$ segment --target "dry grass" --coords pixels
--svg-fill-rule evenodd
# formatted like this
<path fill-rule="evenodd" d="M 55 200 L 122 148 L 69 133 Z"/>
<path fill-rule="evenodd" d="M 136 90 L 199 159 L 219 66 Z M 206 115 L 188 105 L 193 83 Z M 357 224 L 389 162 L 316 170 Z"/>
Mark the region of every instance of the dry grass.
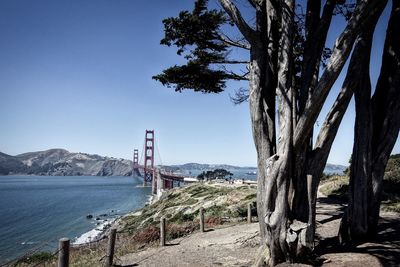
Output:
<path fill-rule="evenodd" d="M 320 190 L 323 194 L 329 197 L 340 199 L 346 201 L 347 199 L 348 186 L 349 180 L 348 176 L 332 175 L 334 176 L 330 176 L 322 181 L 321 180 L 321 185 Z"/>
<path fill-rule="evenodd" d="M 392 175 L 395 172 L 386 172 L 385 177 L 383 183 L 383 190 L 381 198 L 381 210 L 385 211 L 400 212 L 400 177 Z M 348 196 L 349 180 L 348 176 L 341 176 L 335 175 L 323 180 L 321 184 L 320 191 L 325 195 L 329 197 L 339 199 L 346 202 L 348 200 Z M 398 172 L 395 174 L 400 174 Z"/>
<path fill-rule="evenodd" d="M 214 228 L 230 221 L 236 221 L 242 217 L 246 217 L 247 207 L 247 203 L 254 202 L 256 195 L 256 191 L 255 187 L 243 186 L 229 186 L 200 184 L 196 184 L 185 187 L 170 190 L 163 199 L 152 204 L 146 206 L 134 214 L 128 215 L 121 219 L 119 224 L 115 249 L 115 259 L 118 264 L 118 258 L 126 254 L 142 250 L 150 246 L 157 246 L 159 241 L 159 222 L 161 217 L 165 216 L 167 220 L 166 239 L 170 240 L 188 235 L 200 229 L 198 216 L 200 207 L 205 207 L 205 224 L 206 228 Z M 95 243 L 71 248 L 70 255 L 70 266 L 76 267 L 81 266 L 103 266 L 105 254 L 106 256 L 107 239 Z M 18 266 L 33 266 L 45 261 L 39 256 L 34 256 L 38 260 L 27 262 L 20 262 Z M 56 258 L 51 258 L 46 261 L 45 266 L 57 266 Z"/>

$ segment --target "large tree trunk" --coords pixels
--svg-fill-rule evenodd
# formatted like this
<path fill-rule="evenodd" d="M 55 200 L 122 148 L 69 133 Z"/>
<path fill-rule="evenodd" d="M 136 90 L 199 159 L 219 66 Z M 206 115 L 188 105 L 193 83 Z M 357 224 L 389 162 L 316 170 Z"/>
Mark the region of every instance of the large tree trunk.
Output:
<path fill-rule="evenodd" d="M 266 227 L 264 219 L 266 215 L 267 206 L 266 197 L 267 187 L 266 160 L 276 153 L 276 146 L 275 99 L 277 82 L 276 75 L 277 53 L 278 49 L 277 44 L 277 27 L 269 27 L 276 23 L 276 13 L 268 1 L 264 1 L 263 4 L 256 6 L 257 18 L 257 30 L 259 33 L 258 38 L 253 41 L 250 53 L 250 93 L 249 100 L 253 137 L 257 153 L 258 167 L 257 208 L 260 227 L 261 243 L 266 244 Z M 270 14 L 268 18 L 266 9 L 270 9 Z M 267 36 L 270 37 L 268 41 Z"/>
<path fill-rule="evenodd" d="M 266 240 L 271 254 L 269 264 L 273 266 L 284 261 L 292 261 L 293 253 L 287 241 L 288 230 L 288 220 L 290 212 L 288 200 L 289 186 L 292 175 L 293 161 L 293 118 L 292 107 L 293 103 L 292 72 L 292 51 L 293 29 L 294 4 L 292 0 L 286 0 L 281 11 L 281 19 L 282 29 L 280 41 L 281 47 L 279 57 L 278 82 L 277 93 L 279 106 L 278 111 L 279 128 L 280 136 L 278 143 L 277 154 L 269 159 L 265 170 L 267 175 L 266 210 L 265 222 L 266 224 Z"/>
<path fill-rule="evenodd" d="M 321 17 L 320 18 L 321 8 L 321 1 L 307 0 L 307 9 L 305 25 L 306 39 L 304 46 L 303 59 L 300 80 L 297 85 L 298 91 L 298 104 L 295 119 L 296 123 L 299 115 L 303 114 L 307 101 L 312 94 L 317 83 L 321 56 L 324 48 L 334 9 L 336 4 L 336 0 L 330 0 L 325 3 Z M 303 147 L 294 151 L 295 155 L 295 167 L 292 182 L 290 199 L 291 207 L 293 214 L 293 219 L 307 223 L 311 229 L 315 229 L 315 220 L 312 215 L 315 210 L 315 199 L 312 192 L 317 186 L 316 182 L 320 176 L 315 174 L 323 171 L 326 161 L 321 164 L 310 164 L 314 155 L 313 146 L 313 131 L 311 131 L 307 140 Z M 330 147 L 322 152 L 328 156 Z M 320 151 L 319 156 L 324 157 Z M 310 176 L 312 180 L 309 182 Z"/>
<path fill-rule="evenodd" d="M 365 87 L 358 86 L 355 93 L 356 97 L 356 114 L 355 137 L 350 175 L 349 205 L 341 224 L 339 235 L 341 243 L 356 242 L 370 239 L 376 232 L 379 217 L 380 197 L 384 172 L 389 157 L 398 135 L 400 124 L 400 118 L 397 114 L 400 110 L 400 64 L 399 60 L 400 36 L 398 26 L 400 22 L 399 15 L 399 0 L 394 0 L 383 55 L 381 74 L 378 81 L 374 96 L 370 100 L 370 91 L 369 76 L 363 76 L 369 81 Z M 369 69 L 364 66 L 364 73 L 368 73 Z M 378 16 L 371 21 L 376 23 Z"/>
<path fill-rule="evenodd" d="M 398 137 L 400 125 L 400 31 L 400 0 L 393 0 L 393 5 L 387 31 L 382 61 L 381 73 L 377 84 L 376 91 L 372 99 L 373 123 L 372 152 L 372 195 L 370 205 L 371 209 L 368 220 L 369 224 L 368 234 L 373 237 L 376 233 L 379 216 L 380 203 L 383 177 L 389 156 Z"/>
<path fill-rule="evenodd" d="M 352 239 L 365 235 L 367 231 L 368 205 L 368 198 L 370 194 L 371 176 L 370 170 L 371 156 L 370 152 L 371 148 L 371 120 L 370 101 L 371 87 L 369 73 L 369 58 L 372 41 L 373 28 L 368 34 L 364 33 L 360 36 L 358 41 L 360 50 L 356 52 L 364 51 L 363 56 L 361 60 L 357 60 L 356 68 L 358 69 L 356 77 L 359 82 L 355 88 L 356 118 L 355 120 L 354 143 L 352 158 L 352 163 L 350 169 L 349 194 L 349 202 L 344 220 L 348 220 L 341 225 L 341 231 L 347 233 L 349 238 Z M 346 242 L 346 235 L 343 235 L 342 242 Z"/>

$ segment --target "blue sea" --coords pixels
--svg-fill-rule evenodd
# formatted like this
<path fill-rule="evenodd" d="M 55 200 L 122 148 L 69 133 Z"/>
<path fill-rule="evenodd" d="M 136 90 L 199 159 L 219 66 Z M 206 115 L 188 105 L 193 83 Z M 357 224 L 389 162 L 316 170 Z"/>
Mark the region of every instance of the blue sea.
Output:
<path fill-rule="evenodd" d="M 81 176 L 77 177 L 35 176 L 0 176 L 0 264 L 22 255 L 46 243 L 42 250 L 49 250 L 56 249 L 59 237 L 69 237 L 72 242 L 85 233 L 93 229 L 101 222 L 107 221 L 142 207 L 148 200 L 152 190 L 147 187 L 142 187 L 142 180 L 134 177 L 103 177 Z M 88 214 L 94 215 L 92 219 L 87 219 Z"/>

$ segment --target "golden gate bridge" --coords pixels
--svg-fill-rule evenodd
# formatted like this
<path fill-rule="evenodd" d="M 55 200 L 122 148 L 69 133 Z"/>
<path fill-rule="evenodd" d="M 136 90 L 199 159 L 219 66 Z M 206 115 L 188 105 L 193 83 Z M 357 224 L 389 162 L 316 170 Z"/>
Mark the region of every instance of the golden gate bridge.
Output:
<path fill-rule="evenodd" d="M 163 190 L 171 189 L 175 185 L 180 186 L 180 182 L 181 183 L 188 180 L 193 181 L 193 178 L 184 176 L 180 174 L 175 174 L 175 173 L 166 171 L 162 166 L 155 166 L 155 135 L 154 130 L 146 130 L 145 135 L 145 139 L 141 159 L 139 159 L 139 150 L 134 148 L 133 159 L 132 174 L 143 178 L 143 186 L 152 186 L 152 194 L 157 194 Z"/>

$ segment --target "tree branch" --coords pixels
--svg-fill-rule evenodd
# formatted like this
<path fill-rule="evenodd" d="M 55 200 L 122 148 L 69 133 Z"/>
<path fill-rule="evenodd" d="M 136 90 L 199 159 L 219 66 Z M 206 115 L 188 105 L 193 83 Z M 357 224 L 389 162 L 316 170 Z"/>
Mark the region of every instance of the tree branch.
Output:
<path fill-rule="evenodd" d="M 231 94 L 230 98 L 232 102 L 236 105 L 238 105 L 244 102 L 247 102 L 249 98 L 249 90 L 250 89 L 242 87 L 235 91 L 235 92 L 233 96 Z"/>
<path fill-rule="evenodd" d="M 235 80 L 248 80 L 248 76 L 249 72 L 245 72 L 241 75 L 236 73 L 232 71 L 227 69 L 223 64 L 221 67 L 221 69 L 224 71 L 227 78 Z"/>
<path fill-rule="evenodd" d="M 333 142 L 340 124 L 353 94 L 356 89 L 360 90 L 364 90 L 366 86 L 361 81 L 362 77 L 369 81 L 370 80 L 369 75 L 370 57 L 373 35 L 377 22 L 383 10 L 383 6 L 382 9 L 373 16 L 371 16 L 369 22 L 363 30 L 363 31 L 358 38 L 351 57 L 347 73 L 341 91 L 331 109 L 327 115 L 316 141 L 315 150 L 319 150 L 326 151 L 326 159 L 329 153 L 330 148 Z M 320 160 L 325 156 L 319 151 L 315 159 Z M 353 77 L 359 77 L 356 79 Z"/>
<path fill-rule="evenodd" d="M 212 61 L 209 63 L 216 64 L 247 64 L 250 62 L 248 61 L 232 60 L 223 60 L 219 61 Z"/>
<path fill-rule="evenodd" d="M 371 15 L 377 12 L 379 5 L 385 5 L 387 1 L 375 0 L 360 0 L 346 28 L 336 41 L 330 61 L 319 82 L 310 98 L 308 100 L 304 111 L 299 120 L 295 130 L 294 143 L 296 150 L 304 143 L 312 129 L 324 102 L 331 88 L 342 70 L 351 51 L 356 38 L 360 29 L 367 22 Z"/>
<path fill-rule="evenodd" d="M 242 42 L 232 40 L 232 39 L 225 35 L 224 35 L 221 33 L 218 37 L 220 41 L 224 42 L 225 44 L 248 50 L 250 50 L 250 45 L 245 43 L 240 43 Z"/>
<path fill-rule="evenodd" d="M 248 2 L 252 7 L 256 8 L 256 4 L 254 0 L 248 0 Z"/>
<path fill-rule="evenodd" d="M 224 9 L 236 25 L 241 33 L 245 37 L 248 42 L 252 43 L 255 37 L 255 32 L 247 23 L 243 18 L 240 12 L 236 6 L 229 0 L 219 0 L 219 1 Z"/>
<path fill-rule="evenodd" d="M 373 137 L 373 151 L 375 158 L 373 159 L 374 165 L 379 163 L 382 164 L 382 158 L 378 158 L 382 155 L 389 155 L 397 139 L 399 133 L 400 123 L 400 118 L 399 114 L 400 110 L 400 31 L 399 27 L 400 17 L 400 0 L 394 0 L 388 26 L 382 59 L 382 64 L 380 73 L 374 94 L 371 101 L 374 114 L 373 117 L 374 130 Z"/>
<path fill-rule="evenodd" d="M 301 86 L 299 100 L 299 114 L 301 115 L 304 110 L 307 100 L 312 92 L 312 86 L 317 78 L 316 72 L 317 73 L 321 57 L 326 40 L 332 17 L 334 8 L 336 4 L 336 0 L 328 0 L 323 9 L 323 14 L 321 20 L 319 17 L 320 9 L 320 5 L 316 5 L 317 1 L 311 0 L 312 3 L 309 2 L 307 8 L 307 18 L 306 23 L 307 33 L 303 57 L 304 58 L 302 66 L 301 77 Z"/>

